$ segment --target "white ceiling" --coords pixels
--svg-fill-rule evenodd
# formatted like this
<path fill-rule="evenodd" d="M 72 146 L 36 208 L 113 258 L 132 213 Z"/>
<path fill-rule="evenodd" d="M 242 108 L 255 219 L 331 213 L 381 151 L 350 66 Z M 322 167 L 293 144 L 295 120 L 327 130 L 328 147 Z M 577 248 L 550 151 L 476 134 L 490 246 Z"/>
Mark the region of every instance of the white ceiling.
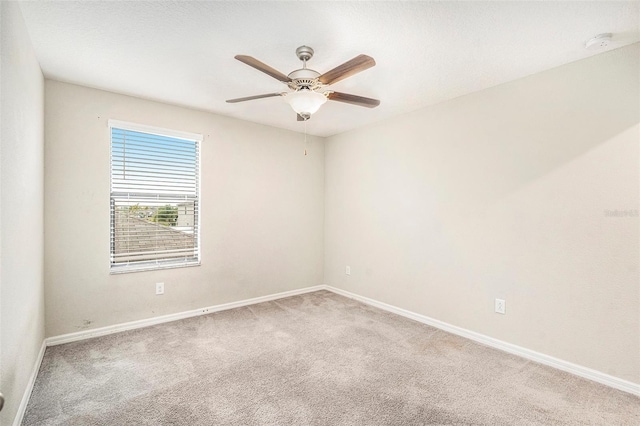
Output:
<path fill-rule="evenodd" d="M 297 131 L 303 131 L 303 125 L 282 98 L 269 98 L 237 104 L 224 103 L 226 99 L 284 91 L 284 84 L 234 59 L 235 54 L 250 55 L 286 74 L 301 66 L 294 49 L 305 43 L 316 51 L 308 66 L 322 73 L 362 53 L 375 57 L 377 66 L 330 86 L 334 90 L 381 99 L 381 105 L 375 110 L 329 101 L 307 123 L 307 132 L 321 136 L 333 135 L 393 116 L 600 53 L 584 49 L 584 42 L 598 33 L 613 32 L 610 49 L 640 41 L 640 2 L 634 2 L 312 2 L 114 2 L 23 2 L 21 8 L 45 77 L 125 94 L 181 105 Z"/>

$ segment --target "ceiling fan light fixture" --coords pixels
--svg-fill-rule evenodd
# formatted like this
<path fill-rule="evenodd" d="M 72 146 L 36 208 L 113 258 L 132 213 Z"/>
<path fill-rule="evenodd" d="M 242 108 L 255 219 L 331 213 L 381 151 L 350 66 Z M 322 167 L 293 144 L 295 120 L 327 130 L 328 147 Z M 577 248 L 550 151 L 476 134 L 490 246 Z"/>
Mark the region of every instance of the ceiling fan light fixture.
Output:
<path fill-rule="evenodd" d="M 304 89 L 285 94 L 285 100 L 297 114 L 304 116 L 313 114 L 327 101 L 327 97 L 324 94 L 310 90 Z"/>

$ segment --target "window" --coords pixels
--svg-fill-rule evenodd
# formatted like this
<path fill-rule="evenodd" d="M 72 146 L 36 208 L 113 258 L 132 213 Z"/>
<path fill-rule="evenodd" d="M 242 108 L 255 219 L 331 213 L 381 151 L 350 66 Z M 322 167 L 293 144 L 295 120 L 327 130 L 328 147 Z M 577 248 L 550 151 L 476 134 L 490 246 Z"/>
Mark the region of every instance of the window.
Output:
<path fill-rule="evenodd" d="M 111 273 L 200 265 L 199 210 L 199 146 L 203 136 L 192 134 L 109 120 L 111 138 L 110 257 Z"/>

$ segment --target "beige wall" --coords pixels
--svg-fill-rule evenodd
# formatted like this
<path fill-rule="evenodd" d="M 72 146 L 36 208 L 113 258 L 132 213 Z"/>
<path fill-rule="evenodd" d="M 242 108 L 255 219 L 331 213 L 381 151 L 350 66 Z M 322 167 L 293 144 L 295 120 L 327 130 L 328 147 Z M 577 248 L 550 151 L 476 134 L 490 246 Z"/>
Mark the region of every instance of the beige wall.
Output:
<path fill-rule="evenodd" d="M 465 96 L 326 140 L 325 147 L 325 283 L 640 384 L 640 340 L 639 217 L 606 217 L 605 210 L 639 211 L 640 74 L 640 43 Z M 493 312 L 494 298 L 506 298 L 507 314 L 503 316 Z M 351 276 L 345 276 L 345 265 L 351 266 Z"/>
<path fill-rule="evenodd" d="M 6 404 L 0 416 L 0 424 L 12 424 L 30 378 L 44 338 L 43 236 L 43 122 L 44 82 L 18 4 L 14 2 L 0 2 L 1 24 L 1 50 L 0 195 L 0 389 L 6 397 Z"/>
<path fill-rule="evenodd" d="M 324 151 L 321 139 L 310 137 L 309 156 L 303 156 L 304 138 L 301 134 L 197 111 L 59 82 L 47 80 L 45 84 L 45 241 L 46 335 L 51 336 L 147 318 L 316 285 L 323 284 L 323 219 Z M 110 146 L 108 118 L 202 134 L 204 138 L 201 148 L 201 209 L 202 266 L 115 275 L 109 275 L 109 188 Z M 155 296 L 155 282 L 165 282 L 165 295 Z"/>

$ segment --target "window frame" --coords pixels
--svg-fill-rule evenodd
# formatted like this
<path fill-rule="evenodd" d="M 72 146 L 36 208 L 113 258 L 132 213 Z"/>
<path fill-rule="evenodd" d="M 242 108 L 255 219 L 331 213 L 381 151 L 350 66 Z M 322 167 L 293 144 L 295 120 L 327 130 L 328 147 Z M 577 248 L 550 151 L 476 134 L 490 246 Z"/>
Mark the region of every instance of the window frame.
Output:
<path fill-rule="evenodd" d="M 204 138 L 202 134 L 192 133 L 153 126 L 117 120 L 109 119 L 108 124 L 109 152 L 109 250 L 109 268 L 110 274 L 118 274 L 198 266 L 201 266 L 201 206 L 201 172 L 202 142 Z M 112 239 L 115 233 L 113 177 L 113 129 L 151 134 L 151 135 L 182 139 L 195 142 L 197 155 L 195 167 L 197 211 L 194 212 L 194 224 L 196 260 L 188 261 L 173 259 L 163 260 L 159 259 L 123 264 L 113 264 L 113 258 Z"/>

